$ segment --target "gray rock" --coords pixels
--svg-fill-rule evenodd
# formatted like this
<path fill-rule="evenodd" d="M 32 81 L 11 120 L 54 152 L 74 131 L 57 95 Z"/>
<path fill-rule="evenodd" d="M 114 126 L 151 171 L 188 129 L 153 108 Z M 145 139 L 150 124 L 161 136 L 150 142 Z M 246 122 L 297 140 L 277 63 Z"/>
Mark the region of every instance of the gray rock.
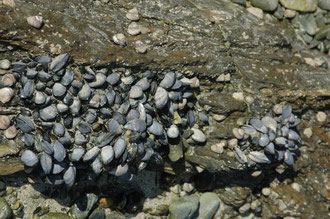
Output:
<path fill-rule="evenodd" d="M 101 162 L 99 158 L 97 157 L 92 161 L 91 165 L 93 172 L 97 175 L 99 175 L 102 171 L 102 167 L 103 167 Z"/>
<path fill-rule="evenodd" d="M 135 85 L 136 85 L 141 87 L 143 91 L 147 91 L 145 90 L 149 89 L 150 85 L 150 83 L 149 83 L 147 78 L 143 78 L 139 80 Z"/>
<path fill-rule="evenodd" d="M 167 136 L 170 138 L 177 138 L 179 135 L 179 130 L 177 126 L 173 124 L 174 125 L 171 125 L 169 129 L 167 131 Z"/>
<path fill-rule="evenodd" d="M 143 132 L 146 130 L 146 122 L 140 119 L 136 119 L 134 120 L 128 121 L 124 127 L 124 128 L 134 131 L 142 133 Z"/>
<path fill-rule="evenodd" d="M 34 101 L 36 104 L 41 105 L 45 103 L 46 99 L 46 98 L 45 94 L 39 91 L 38 90 L 35 94 Z"/>
<path fill-rule="evenodd" d="M 70 212 L 73 218 L 76 219 L 87 219 L 89 215 L 96 205 L 98 200 L 98 196 L 93 193 L 87 193 L 89 194 L 84 194 L 79 198 L 78 198 L 76 203 L 70 208 Z"/>
<path fill-rule="evenodd" d="M 21 157 L 21 161 L 27 166 L 32 167 L 37 164 L 39 160 L 35 153 L 30 150 L 25 150 L 22 155 Z"/>
<path fill-rule="evenodd" d="M 32 96 L 35 90 L 35 86 L 33 81 L 32 80 L 28 80 L 26 84 L 24 86 L 22 91 L 21 92 L 21 97 L 24 98 L 28 98 Z"/>
<path fill-rule="evenodd" d="M 35 130 L 35 127 L 33 122 L 28 118 L 20 115 L 16 120 L 16 127 L 20 129 L 22 132 L 27 133 Z"/>
<path fill-rule="evenodd" d="M 0 59 L 0 69 L 7 70 L 10 68 L 11 64 L 11 62 L 10 61 L 6 59 L 2 59 L 1 61 Z"/>
<path fill-rule="evenodd" d="M 71 69 L 67 69 L 60 82 L 62 85 L 67 86 L 73 81 L 74 77 L 74 73 Z"/>
<path fill-rule="evenodd" d="M 164 79 L 160 82 L 159 86 L 163 88 L 168 89 L 172 87 L 175 82 L 176 79 L 175 74 L 174 72 L 170 72 L 166 74 L 165 73 Z"/>
<path fill-rule="evenodd" d="M 328 0 L 318 0 L 318 5 L 321 9 L 328 10 L 329 12 L 330 8 L 330 1 Z"/>
<path fill-rule="evenodd" d="M 52 106 L 49 106 L 40 110 L 40 118 L 45 121 L 50 121 L 54 120 L 57 114 L 56 108 Z"/>
<path fill-rule="evenodd" d="M 90 161 L 94 159 L 98 156 L 100 150 L 99 148 L 95 146 L 96 147 L 94 147 L 86 152 L 86 153 L 83 157 L 83 161 L 86 162 Z"/>
<path fill-rule="evenodd" d="M 58 162 L 60 163 L 54 163 L 53 167 L 52 174 L 58 174 L 65 170 L 67 167 L 67 163 L 63 162 Z"/>
<path fill-rule="evenodd" d="M 68 187 L 72 187 L 75 181 L 76 177 L 76 168 L 74 166 L 70 166 L 67 170 L 66 169 L 63 175 L 63 178 L 64 182 Z"/>
<path fill-rule="evenodd" d="M 117 167 L 110 171 L 111 174 L 116 176 L 119 177 L 117 176 L 122 176 L 126 174 L 127 173 L 129 168 L 127 164 L 128 163 L 121 163 L 123 164 L 119 164 Z"/>
<path fill-rule="evenodd" d="M 59 102 L 56 106 L 57 109 L 59 113 L 64 113 L 68 111 L 69 107 L 67 105 L 60 103 Z"/>
<path fill-rule="evenodd" d="M 72 104 L 69 108 L 70 108 L 70 111 L 73 116 L 75 116 L 79 115 L 79 114 L 81 107 L 81 103 L 79 99 L 74 99 L 73 103 Z"/>
<path fill-rule="evenodd" d="M 168 93 L 164 88 L 160 87 L 158 87 L 156 91 L 154 99 L 155 99 L 155 105 L 157 109 L 161 109 L 165 107 L 168 101 Z"/>
<path fill-rule="evenodd" d="M 266 147 L 264 146 L 268 145 L 269 141 L 269 138 L 267 134 L 263 134 L 260 138 L 259 141 L 259 145 L 262 147 Z"/>
<path fill-rule="evenodd" d="M 59 55 L 54 59 L 53 60 L 50 65 L 49 69 L 54 72 L 56 72 L 62 69 L 67 63 L 69 59 L 69 55 L 66 53 Z"/>
<path fill-rule="evenodd" d="M 280 0 L 280 3 L 286 8 L 298 11 L 305 12 L 312 12 L 316 10 L 317 8 L 318 1 L 316 0 Z"/>
<path fill-rule="evenodd" d="M 59 141 L 55 141 L 54 146 L 54 155 L 53 155 L 55 160 L 59 162 L 61 162 L 65 159 L 66 155 L 66 150 L 63 145 Z"/>
<path fill-rule="evenodd" d="M 75 138 L 74 140 L 75 144 L 79 145 L 83 145 L 87 143 L 87 140 L 84 135 L 83 136 L 80 132 L 76 132 L 75 134 Z"/>
<path fill-rule="evenodd" d="M 53 129 L 54 134 L 60 137 L 64 136 L 65 131 L 65 127 L 60 123 L 55 123 Z"/>
<path fill-rule="evenodd" d="M 119 158 L 124 152 L 126 148 L 126 143 L 124 139 L 125 138 L 119 138 L 114 145 L 113 149 L 115 157 L 115 158 Z"/>
<path fill-rule="evenodd" d="M 32 79 L 36 78 L 35 77 L 38 73 L 36 70 L 30 69 L 29 69 L 26 74 L 27 78 Z"/>
<path fill-rule="evenodd" d="M 120 79 L 120 74 L 118 73 L 113 73 L 109 75 L 106 79 L 106 80 L 110 85 L 114 85 L 118 83 Z"/>
<path fill-rule="evenodd" d="M 113 159 L 114 157 L 114 148 L 113 150 L 112 146 L 106 146 L 101 149 L 101 155 L 102 163 L 105 165 L 109 164 Z"/>
<path fill-rule="evenodd" d="M 46 175 L 50 174 L 52 170 L 52 159 L 50 155 L 44 152 L 43 152 L 40 158 L 40 164 L 43 170 Z"/>
<path fill-rule="evenodd" d="M 313 14 L 304 14 L 306 15 L 301 15 L 300 17 L 300 21 L 303 26 L 306 30 L 308 34 L 314 36 L 318 28 L 317 25 L 316 20 Z"/>
<path fill-rule="evenodd" d="M 3 219 L 8 219 L 12 218 L 13 214 L 13 212 L 6 200 L 2 197 L 0 197 L 0 218 Z"/>
<path fill-rule="evenodd" d="M 251 4 L 255 7 L 257 7 L 265 11 L 275 11 L 278 5 L 278 0 L 251 0 Z"/>
<path fill-rule="evenodd" d="M 188 196 L 182 197 L 172 202 L 169 207 L 169 219 L 188 219 L 195 218 L 197 215 L 197 210 L 199 206 L 199 200 L 197 195 L 190 195 L 192 196 Z"/>
<path fill-rule="evenodd" d="M 163 126 L 159 123 L 157 121 L 153 120 L 153 122 L 151 126 L 149 128 L 148 126 L 148 131 L 153 134 L 158 136 L 162 135 L 164 130 L 163 131 Z"/>
<path fill-rule="evenodd" d="M 84 155 L 85 151 L 83 148 L 75 148 L 72 152 L 71 157 L 71 161 L 75 162 L 79 161 L 82 157 Z"/>
<path fill-rule="evenodd" d="M 277 19 L 282 20 L 284 17 L 285 8 L 281 7 L 281 5 L 278 5 L 278 6 L 275 12 L 274 11 L 274 15 Z"/>
<path fill-rule="evenodd" d="M 328 34 L 329 36 L 330 30 L 330 25 L 328 25 L 321 27 L 315 34 L 315 38 L 316 40 L 320 40 L 324 39 Z"/>
<path fill-rule="evenodd" d="M 249 158 L 255 162 L 258 163 L 271 163 L 271 162 L 267 156 L 262 152 L 254 151 L 253 151 L 249 153 Z"/>
<path fill-rule="evenodd" d="M 93 88 L 97 88 L 103 86 L 103 84 L 104 84 L 106 80 L 106 76 L 105 75 L 101 73 L 97 73 L 95 77 L 96 77 L 96 81 L 89 83 L 89 86 Z"/>
<path fill-rule="evenodd" d="M 251 118 L 253 119 L 250 119 L 250 124 L 257 130 L 263 133 L 267 133 L 268 132 L 267 128 L 263 123 L 261 120 L 255 118 Z"/>
<path fill-rule="evenodd" d="M 137 85 L 133 86 L 132 86 L 130 91 L 129 94 L 130 98 L 137 99 L 141 97 L 143 93 L 143 91 L 142 87 L 141 87 Z"/>
<path fill-rule="evenodd" d="M 67 88 L 60 83 L 55 83 L 52 89 L 53 93 L 54 96 L 57 97 L 62 97 L 66 92 Z"/>
<path fill-rule="evenodd" d="M 78 95 L 81 100 L 88 100 L 91 95 L 92 92 L 90 87 L 86 82 L 86 85 L 85 83 L 79 92 Z"/>
<path fill-rule="evenodd" d="M 191 137 L 192 139 L 198 143 L 205 143 L 206 141 L 206 137 L 204 133 L 200 130 L 195 128 L 190 129 L 194 132 L 192 136 Z"/>
<path fill-rule="evenodd" d="M 220 200 L 217 194 L 210 192 L 206 192 L 202 194 L 199 199 L 200 204 L 199 208 L 198 215 L 197 219 L 212 219 L 215 214 L 220 206 Z"/>

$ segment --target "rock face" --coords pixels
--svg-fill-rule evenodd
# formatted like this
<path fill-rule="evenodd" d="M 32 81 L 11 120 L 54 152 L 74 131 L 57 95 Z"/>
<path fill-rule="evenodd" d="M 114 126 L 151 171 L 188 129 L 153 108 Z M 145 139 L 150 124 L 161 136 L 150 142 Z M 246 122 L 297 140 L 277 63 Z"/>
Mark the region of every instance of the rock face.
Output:
<path fill-rule="evenodd" d="M 304 12 L 312 12 L 316 10 L 318 3 L 318 1 L 316 0 L 280 0 L 281 4 L 285 7 L 290 9 L 299 11 Z"/>

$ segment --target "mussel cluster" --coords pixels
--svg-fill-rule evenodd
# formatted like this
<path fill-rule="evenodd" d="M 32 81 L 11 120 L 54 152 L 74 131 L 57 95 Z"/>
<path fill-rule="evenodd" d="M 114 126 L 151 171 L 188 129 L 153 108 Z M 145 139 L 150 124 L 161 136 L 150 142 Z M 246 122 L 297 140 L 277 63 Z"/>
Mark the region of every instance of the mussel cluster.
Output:
<path fill-rule="evenodd" d="M 281 163 L 282 161 L 289 166 L 293 165 L 295 160 L 299 153 L 299 146 L 301 143 L 301 139 L 295 127 L 300 123 L 300 119 L 292 113 L 292 108 L 290 105 L 286 105 L 276 110 L 275 114 L 277 114 L 274 118 L 272 114 L 264 116 L 261 120 L 257 118 L 253 118 L 249 120 L 248 124 L 243 125 L 239 128 L 234 128 L 233 131 L 234 136 L 238 139 L 238 146 L 234 148 L 234 154 L 237 160 L 241 163 L 250 166 L 257 166 L 274 163 Z"/>
<path fill-rule="evenodd" d="M 134 74 L 126 69 L 106 67 L 98 69 L 93 69 L 88 66 L 68 66 L 70 59 L 69 54 L 62 54 L 54 58 L 47 55 L 39 55 L 32 59 L 28 58 L 12 63 L 13 73 L 17 79 L 15 90 L 19 99 L 18 104 L 23 106 L 22 111 L 13 119 L 17 129 L 21 131 L 18 136 L 24 144 L 25 149 L 20 158 L 29 170 L 39 173 L 42 179 L 51 184 L 56 185 L 65 184 L 70 187 L 75 183 L 77 174 L 86 172 L 86 168 L 93 171 L 97 175 L 104 171 L 117 176 L 130 178 L 136 171 L 144 169 L 152 158 L 161 158 L 158 152 L 163 148 L 167 147 L 169 139 L 179 139 L 183 131 L 195 125 L 195 91 L 199 86 L 199 80 L 195 78 L 185 78 L 181 73 L 169 72 L 162 74 L 156 74 L 149 71 Z M 194 128 L 199 136 L 192 138 L 197 141 L 206 141 L 205 137 L 201 130 Z"/>

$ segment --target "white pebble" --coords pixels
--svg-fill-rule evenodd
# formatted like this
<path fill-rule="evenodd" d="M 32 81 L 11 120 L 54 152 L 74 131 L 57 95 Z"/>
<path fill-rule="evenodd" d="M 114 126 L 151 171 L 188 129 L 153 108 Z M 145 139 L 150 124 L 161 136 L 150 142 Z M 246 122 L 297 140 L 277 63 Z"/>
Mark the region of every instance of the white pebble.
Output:
<path fill-rule="evenodd" d="M 119 34 L 115 34 L 113 37 L 114 44 L 115 43 L 119 45 L 123 45 L 122 46 L 126 45 L 126 38 L 124 34 L 120 33 Z"/>
<path fill-rule="evenodd" d="M 301 188 L 299 184 L 295 182 L 291 184 L 291 187 L 298 192 L 300 192 L 300 188 Z"/>
<path fill-rule="evenodd" d="M 316 116 L 317 121 L 320 122 L 325 122 L 326 121 L 327 117 L 326 113 L 325 113 L 321 111 L 319 111 Z"/>
<path fill-rule="evenodd" d="M 254 98 L 250 96 L 246 96 L 245 99 L 245 100 L 248 104 L 252 104 L 254 100 Z"/>
<path fill-rule="evenodd" d="M 132 21 L 137 21 L 139 20 L 139 16 L 137 8 L 132 8 L 134 9 L 129 10 L 127 14 L 126 13 L 126 18 Z"/>
<path fill-rule="evenodd" d="M 224 120 L 226 117 L 225 115 L 224 115 L 217 114 L 213 115 L 213 118 L 217 121 L 219 122 Z"/>
<path fill-rule="evenodd" d="M 211 150 L 216 153 L 218 154 L 222 154 L 224 150 L 224 148 L 223 144 L 219 143 L 211 145 Z"/>
<path fill-rule="evenodd" d="M 14 94 L 14 90 L 12 88 L 4 87 L 6 88 L 1 88 L 0 91 L 0 102 L 5 103 L 9 102 L 13 96 Z"/>
<path fill-rule="evenodd" d="M 271 192 L 270 188 L 267 187 L 262 189 L 262 194 L 267 197 L 269 196 Z"/>
<path fill-rule="evenodd" d="M 243 92 L 234 92 L 232 95 L 233 98 L 240 101 L 244 101 L 244 96 Z"/>
<path fill-rule="evenodd" d="M 230 149 L 234 149 L 238 144 L 238 140 L 235 138 L 228 141 L 228 146 Z"/>
<path fill-rule="evenodd" d="M 282 107 L 284 107 L 280 104 L 275 104 L 273 108 L 274 113 L 278 115 L 281 114 L 282 114 Z"/>
<path fill-rule="evenodd" d="M 147 52 L 147 48 L 148 48 L 146 44 L 145 44 L 141 41 L 136 41 L 135 44 L 135 50 L 139 53 L 143 54 Z"/>
<path fill-rule="evenodd" d="M 313 134 L 312 129 L 310 128 L 305 128 L 303 132 L 304 135 L 308 138 L 310 138 Z"/>
<path fill-rule="evenodd" d="M 31 16 L 27 18 L 27 20 L 28 24 L 35 28 L 39 29 L 40 28 L 41 28 L 43 22 L 43 18 L 40 16 Z"/>
<path fill-rule="evenodd" d="M 182 187 L 182 190 L 188 193 L 192 192 L 194 189 L 194 185 L 191 183 L 189 183 L 185 182 Z"/>
<path fill-rule="evenodd" d="M 1 60 L 0 61 L 0 69 L 7 70 L 9 69 L 11 64 L 9 60 L 5 59 Z"/>
<path fill-rule="evenodd" d="M 129 34 L 134 36 L 140 34 L 141 32 L 141 30 L 140 25 L 135 22 L 133 22 L 128 26 L 128 30 L 127 31 Z"/>

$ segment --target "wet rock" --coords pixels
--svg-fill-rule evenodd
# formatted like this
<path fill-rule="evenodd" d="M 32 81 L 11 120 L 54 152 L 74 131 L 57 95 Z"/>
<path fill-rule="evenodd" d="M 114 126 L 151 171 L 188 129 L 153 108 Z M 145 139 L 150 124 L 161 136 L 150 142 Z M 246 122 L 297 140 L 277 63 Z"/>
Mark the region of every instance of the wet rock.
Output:
<path fill-rule="evenodd" d="M 0 84 L 5 87 L 9 87 L 13 86 L 16 82 L 15 76 L 12 74 L 4 74 L 6 75 L 2 76 Z"/>
<path fill-rule="evenodd" d="M 318 1 L 316 0 L 280 0 L 280 3 L 286 8 L 298 11 L 305 12 L 312 12 L 316 10 L 317 8 Z"/>
<path fill-rule="evenodd" d="M 210 192 L 205 192 L 207 193 L 203 193 L 199 199 L 200 204 L 198 212 L 198 219 L 212 219 L 215 214 L 219 208 L 220 206 L 220 200 L 217 194 Z"/>
<path fill-rule="evenodd" d="M 43 23 L 43 18 L 40 16 L 29 16 L 31 17 L 27 17 L 27 23 L 33 27 L 38 29 L 41 28 L 41 27 Z"/>
<path fill-rule="evenodd" d="M 192 196 L 188 196 L 177 199 L 179 200 L 174 200 L 169 207 L 169 218 L 172 219 L 183 219 L 183 218 L 187 219 L 191 219 L 195 217 L 196 217 L 199 204 L 198 196 L 194 195 L 190 195 Z"/>
<path fill-rule="evenodd" d="M 278 0 L 252 0 L 251 3 L 254 7 L 256 7 L 260 8 L 265 11 L 272 11 L 276 10 L 276 9 L 278 5 Z"/>
<path fill-rule="evenodd" d="M 70 213 L 74 219 L 84 219 L 88 218 L 88 216 L 94 208 L 97 203 L 98 198 L 97 195 L 96 195 L 92 193 L 88 193 L 81 196 L 77 201 L 70 209 Z"/>
<path fill-rule="evenodd" d="M 0 197 L 0 218 L 3 219 L 8 219 L 12 218 L 13 214 L 13 212 L 6 200 L 2 197 Z"/>

